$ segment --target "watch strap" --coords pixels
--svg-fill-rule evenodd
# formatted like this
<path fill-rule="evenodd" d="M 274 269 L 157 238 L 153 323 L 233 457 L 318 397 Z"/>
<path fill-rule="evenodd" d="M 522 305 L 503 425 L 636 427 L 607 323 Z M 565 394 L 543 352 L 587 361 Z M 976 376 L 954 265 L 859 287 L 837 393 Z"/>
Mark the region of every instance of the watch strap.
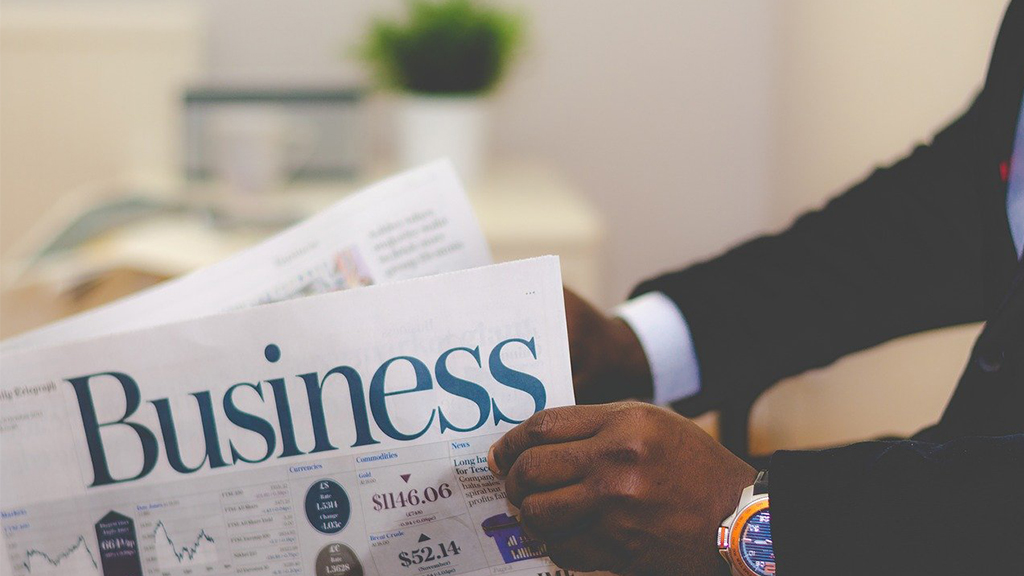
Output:
<path fill-rule="evenodd" d="M 757 475 L 753 487 L 753 495 L 767 494 L 769 489 L 769 478 L 768 469 L 763 469 Z"/>

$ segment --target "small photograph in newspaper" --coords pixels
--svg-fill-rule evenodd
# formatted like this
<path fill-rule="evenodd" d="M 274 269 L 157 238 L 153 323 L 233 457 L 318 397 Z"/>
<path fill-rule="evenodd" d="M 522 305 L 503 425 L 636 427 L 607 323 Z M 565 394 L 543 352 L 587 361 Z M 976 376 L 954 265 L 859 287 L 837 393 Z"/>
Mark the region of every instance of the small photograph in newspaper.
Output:
<path fill-rule="evenodd" d="M 209 575 L 406 576 L 568 574 L 549 563 L 543 543 L 528 538 L 485 461 L 489 447 L 503 433 L 541 409 L 574 403 L 558 258 L 544 257 L 290 300 L 48 346 L 5 352 L 0 363 L 0 504 L 4 575 L 159 576 Z M 374 283 L 381 257 L 340 250 L 325 261 L 340 272 L 326 285 Z"/>

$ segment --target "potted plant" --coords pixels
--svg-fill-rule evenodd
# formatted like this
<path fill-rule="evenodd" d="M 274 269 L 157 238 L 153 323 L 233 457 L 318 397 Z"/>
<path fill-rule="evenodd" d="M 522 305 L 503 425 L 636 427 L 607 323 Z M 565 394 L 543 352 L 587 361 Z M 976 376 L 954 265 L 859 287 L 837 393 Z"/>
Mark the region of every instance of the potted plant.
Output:
<path fill-rule="evenodd" d="M 378 19 L 372 24 L 369 36 L 361 51 L 379 85 L 402 94 L 397 115 L 397 159 L 406 167 L 444 156 L 450 157 L 466 181 L 472 181 L 480 174 L 485 156 L 487 112 L 486 97 L 500 81 L 520 41 L 522 26 L 521 17 L 469 0 L 409 0 L 407 18 L 400 21 Z"/>

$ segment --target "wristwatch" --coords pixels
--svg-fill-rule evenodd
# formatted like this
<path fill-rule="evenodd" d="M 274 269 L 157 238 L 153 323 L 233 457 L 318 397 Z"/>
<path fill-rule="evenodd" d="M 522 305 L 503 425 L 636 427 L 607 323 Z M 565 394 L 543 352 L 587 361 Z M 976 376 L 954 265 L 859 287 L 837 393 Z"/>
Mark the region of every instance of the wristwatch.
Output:
<path fill-rule="evenodd" d="M 729 565 L 733 576 L 772 576 L 776 574 L 776 564 L 771 533 L 768 488 L 768 471 L 764 470 L 759 472 L 753 485 L 743 490 L 737 507 L 733 514 L 724 520 L 718 529 L 717 544 L 720 553 Z"/>

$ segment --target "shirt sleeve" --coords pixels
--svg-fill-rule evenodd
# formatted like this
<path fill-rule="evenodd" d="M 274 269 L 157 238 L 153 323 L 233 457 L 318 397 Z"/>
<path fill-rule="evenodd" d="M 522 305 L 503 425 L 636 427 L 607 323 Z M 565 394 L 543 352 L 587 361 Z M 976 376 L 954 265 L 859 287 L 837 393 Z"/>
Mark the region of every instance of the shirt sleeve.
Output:
<path fill-rule="evenodd" d="M 648 361 L 653 380 L 654 402 L 660 405 L 666 405 L 691 397 L 701 391 L 699 366 L 690 331 L 685 318 L 675 303 L 662 292 L 650 292 L 629 300 L 616 308 L 615 314 L 626 322 L 636 334 Z"/>

